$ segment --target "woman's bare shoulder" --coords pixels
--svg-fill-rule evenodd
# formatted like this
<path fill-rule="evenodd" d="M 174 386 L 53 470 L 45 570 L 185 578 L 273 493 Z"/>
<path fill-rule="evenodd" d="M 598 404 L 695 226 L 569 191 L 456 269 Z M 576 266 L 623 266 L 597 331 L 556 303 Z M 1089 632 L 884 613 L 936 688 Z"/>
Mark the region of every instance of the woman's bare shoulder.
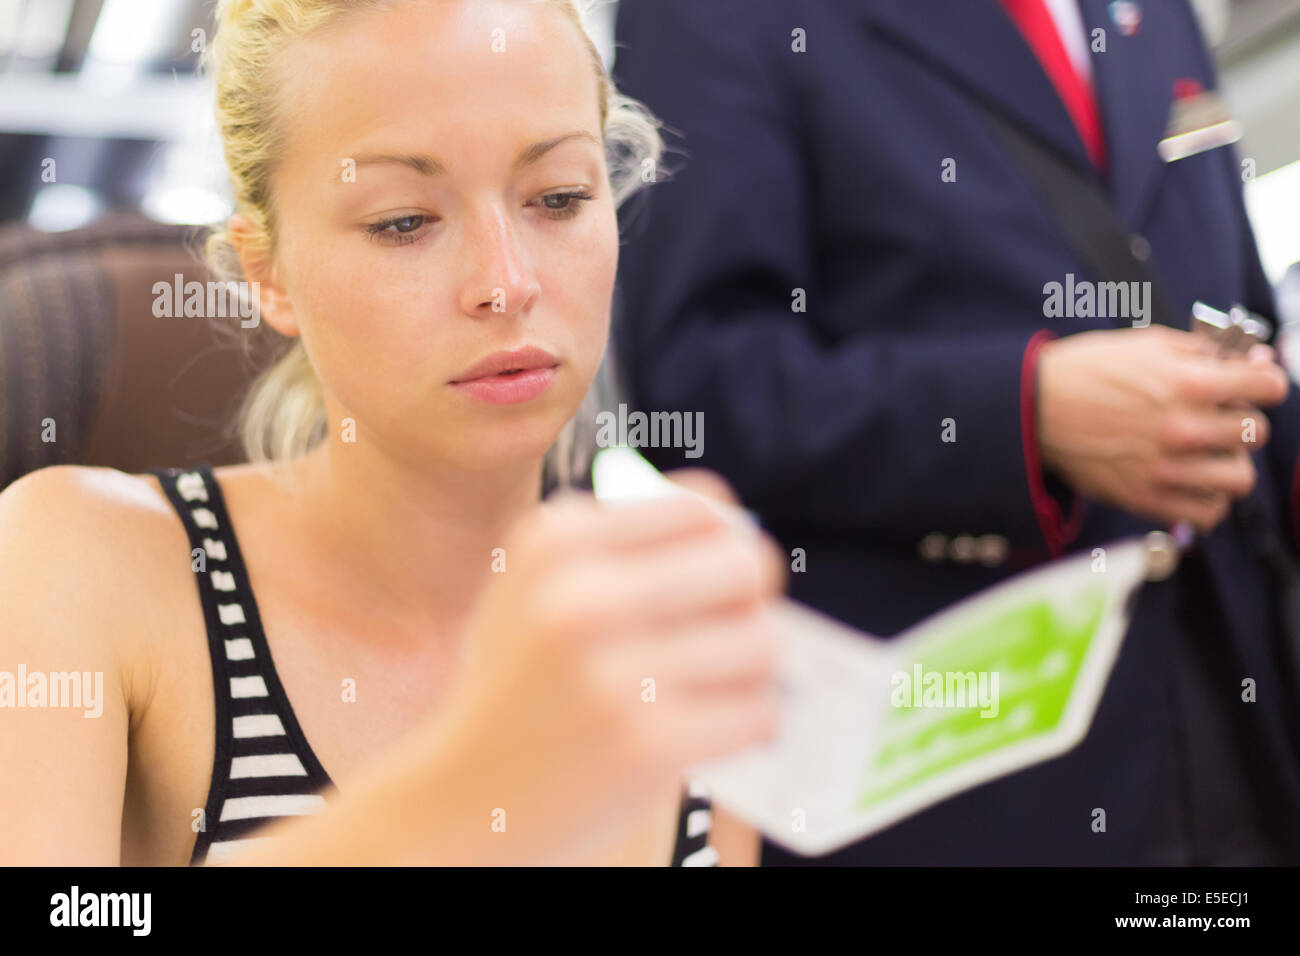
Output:
<path fill-rule="evenodd" d="M 9 619 L 50 639 L 103 641 L 120 634 L 126 637 L 150 634 L 153 615 L 167 615 L 169 584 L 187 584 L 188 546 L 184 529 L 153 474 L 129 474 L 108 467 L 60 465 L 43 468 L 21 477 L 0 492 L 0 603 L 13 613 Z M 118 646 L 115 650 L 132 659 L 140 649 Z"/>
<path fill-rule="evenodd" d="M 180 532 L 180 526 L 156 478 L 151 474 L 129 474 L 112 468 L 74 465 L 57 465 L 38 469 L 14 481 L 0 493 L 0 534 L 11 547 L 17 545 L 37 553 L 72 543 L 78 552 L 91 555 L 101 550 L 123 555 L 156 542 L 160 532 L 170 529 Z"/>
<path fill-rule="evenodd" d="M 35 587 L 44 592 L 58 582 L 84 596 L 94 594 L 97 613 L 110 613 L 116 605 L 124 607 L 138 625 L 140 616 L 157 611 L 165 621 L 171 597 L 190 605 L 195 595 L 189 559 L 188 534 L 156 475 L 147 472 L 134 474 L 107 467 L 59 465 L 39 469 L 14 481 L 0 493 L 0 576 L 10 576 L 15 588 Z M 214 469 L 222 488 L 238 494 L 242 501 L 263 504 L 278 496 L 264 466 L 245 464 Z"/>

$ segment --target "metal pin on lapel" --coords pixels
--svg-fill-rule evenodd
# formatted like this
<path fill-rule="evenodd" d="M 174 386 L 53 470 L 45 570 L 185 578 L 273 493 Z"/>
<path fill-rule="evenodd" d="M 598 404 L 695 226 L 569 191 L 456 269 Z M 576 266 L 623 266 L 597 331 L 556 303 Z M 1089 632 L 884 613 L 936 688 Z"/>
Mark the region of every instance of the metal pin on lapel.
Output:
<path fill-rule="evenodd" d="M 1113 22 L 1124 36 L 1133 36 L 1139 31 L 1142 21 L 1142 11 L 1139 4 L 1130 0 L 1114 0 L 1109 5 L 1108 11 Z"/>

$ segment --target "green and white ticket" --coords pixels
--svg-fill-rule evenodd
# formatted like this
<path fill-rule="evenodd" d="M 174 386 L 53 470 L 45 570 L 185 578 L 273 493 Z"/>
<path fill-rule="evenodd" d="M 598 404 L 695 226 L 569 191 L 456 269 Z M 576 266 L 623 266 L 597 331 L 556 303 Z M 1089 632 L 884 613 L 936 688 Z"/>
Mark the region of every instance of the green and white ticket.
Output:
<path fill-rule="evenodd" d="M 1085 737 L 1128 625 L 1129 599 L 1148 574 L 1148 547 L 1136 536 L 1025 572 L 951 606 L 888 641 L 866 634 L 792 601 L 781 601 L 778 610 L 786 641 L 779 667 L 782 707 L 776 738 L 768 744 L 694 769 L 692 777 L 713 800 L 795 853 L 818 855 L 834 851 L 951 796 L 1069 750 Z M 604 500 L 673 493 L 674 487 L 629 449 L 608 449 L 599 454 L 593 473 L 597 496 Z"/>

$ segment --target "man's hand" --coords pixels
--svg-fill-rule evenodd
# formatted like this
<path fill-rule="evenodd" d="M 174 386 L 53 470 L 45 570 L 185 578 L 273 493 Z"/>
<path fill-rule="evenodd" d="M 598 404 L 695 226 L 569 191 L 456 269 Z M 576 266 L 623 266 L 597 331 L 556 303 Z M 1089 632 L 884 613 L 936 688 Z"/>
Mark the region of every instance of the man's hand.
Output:
<path fill-rule="evenodd" d="M 1256 346 L 1246 359 L 1221 359 L 1210 353 L 1202 337 L 1162 326 L 1145 328 L 1092 331 L 1053 340 L 1041 350 L 1038 368 L 1038 438 L 1043 467 L 1053 471 L 1077 492 L 1137 514 L 1171 523 L 1187 520 L 1206 533 L 1226 517 L 1232 501 L 1249 494 L 1257 478 L 1249 453 L 1263 447 L 1269 436 L 1268 420 L 1260 410 L 1283 402 L 1290 382 L 1268 346 Z"/>

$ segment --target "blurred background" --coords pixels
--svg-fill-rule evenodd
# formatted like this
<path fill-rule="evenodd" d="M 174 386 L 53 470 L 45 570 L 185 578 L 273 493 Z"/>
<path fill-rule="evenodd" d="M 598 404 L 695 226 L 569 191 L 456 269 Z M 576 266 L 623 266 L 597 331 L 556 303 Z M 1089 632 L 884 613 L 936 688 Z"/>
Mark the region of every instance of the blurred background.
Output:
<path fill-rule="evenodd" d="M 222 219 L 232 211 L 207 91 L 195 71 L 212 29 L 213 0 L 0 0 L 0 238 L 0 488 L 36 467 L 63 462 L 109 465 L 131 471 L 203 460 L 219 465 L 243 459 L 227 426 L 257 357 L 223 339 L 211 323 L 160 319 L 152 315 L 153 284 L 183 272 L 186 281 L 204 279 L 194 257 L 201 225 Z M 1254 162 L 1245 190 L 1266 271 L 1277 286 L 1284 325 L 1300 321 L 1300 0 L 1193 0 L 1218 61 L 1226 101 L 1245 131 L 1239 155 Z M 613 63 L 615 3 L 607 3 L 589 14 L 589 25 L 608 63 Z M 1293 370 L 1300 369 L 1300 350 L 1284 349 Z"/>

